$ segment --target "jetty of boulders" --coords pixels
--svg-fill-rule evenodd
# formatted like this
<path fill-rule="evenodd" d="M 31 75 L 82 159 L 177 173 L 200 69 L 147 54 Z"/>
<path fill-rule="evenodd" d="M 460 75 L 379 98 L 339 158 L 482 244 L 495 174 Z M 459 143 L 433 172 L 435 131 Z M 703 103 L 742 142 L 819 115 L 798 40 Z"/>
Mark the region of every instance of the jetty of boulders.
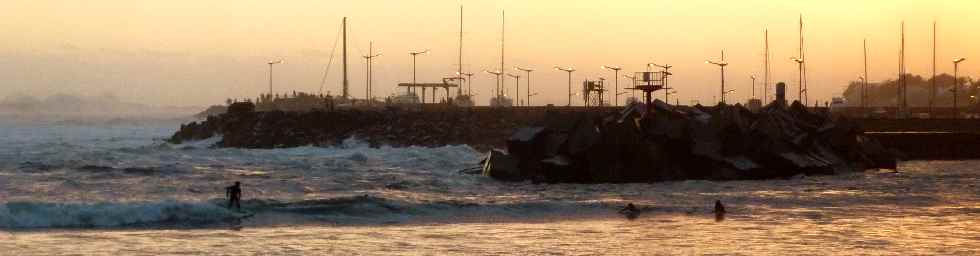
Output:
<path fill-rule="evenodd" d="M 253 103 L 241 102 L 231 104 L 226 113 L 183 125 L 169 140 L 176 143 L 222 136 L 217 147 L 270 148 L 336 145 L 351 137 L 375 146 L 437 146 L 465 144 L 489 152 L 483 163 L 483 173 L 496 179 L 509 181 L 566 182 L 594 183 L 601 182 L 643 182 L 690 179 L 757 179 L 787 177 L 802 174 L 830 174 L 876 168 L 896 168 L 896 153 L 881 146 L 875 139 L 868 137 L 855 121 L 808 109 L 798 103 L 789 105 L 774 103 L 755 111 L 737 105 L 699 106 L 670 106 L 658 100 L 649 105 L 637 104 L 616 108 L 580 108 L 558 107 L 523 108 L 465 108 L 419 109 L 390 108 L 295 111 L 256 111 Z"/>
<path fill-rule="evenodd" d="M 508 139 L 507 152 L 492 149 L 484 161 L 483 174 L 500 180 L 515 181 L 590 183 L 623 182 L 646 182 L 693 179 L 729 180 L 734 179 L 762 179 L 861 171 L 874 168 L 896 169 L 896 153 L 883 147 L 875 140 L 866 136 L 856 122 L 843 118 L 836 118 L 826 113 L 813 113 L 797 102 L 789 106 L 773 103 L 755 113 L 739 105 L 720 105 L 713 107 L 673 107 L 658 101 L 649 106 L 634 104 L 617 113 L 597 113 L 583 114 L 571 124 L 521 128 Z"/>

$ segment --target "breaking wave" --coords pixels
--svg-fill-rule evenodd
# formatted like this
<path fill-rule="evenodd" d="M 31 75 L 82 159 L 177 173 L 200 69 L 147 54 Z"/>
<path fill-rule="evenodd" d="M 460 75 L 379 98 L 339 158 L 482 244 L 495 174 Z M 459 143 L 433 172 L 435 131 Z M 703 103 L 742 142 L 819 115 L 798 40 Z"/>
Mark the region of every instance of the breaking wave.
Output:
<path fill-rule="evenodd" d="M 214 204 L 206 203 L 165 202 L 145 203 L 97 203 L 91 204 L 79 203 L 9 202 L 0 205 L 0 227 L 5 228 L 80 228 L 103 227 L 149 226 L 158 225 L 200 225 L 218 222 L 236 218 L 238 214 Z"/>
<path fill-rule="evenodd" d="M 263 219 L 261 224 L 270 225 L 303 222 L 321 222 L 335 224 L 370 224 L 395 223 L 412 220 L 425 221 L 443 221 L 449 219 L 456 221 L 467 218 L 521 219 L 548 216 L 580 216 L 610 213 L 617 205 L 601 202 L 521 202 L 497 204 L 482 204 L 452 201 L 424 202 L 412 202 L 365 195 L 290 202 L 257 199 L 243 201 L 243 210 L 255 215 L 247 215 L 224 208 L 219 200 L 195 203 L 170 201 L 162 202 L 118 203 L 57 203 L 35 202 L 11 202 L 0 204 L 0 228 L 26 229 L 47 228 L 107 228 L 130 227 L 205 227 L 225 223 L 234 223 L 250 217 Z"/>

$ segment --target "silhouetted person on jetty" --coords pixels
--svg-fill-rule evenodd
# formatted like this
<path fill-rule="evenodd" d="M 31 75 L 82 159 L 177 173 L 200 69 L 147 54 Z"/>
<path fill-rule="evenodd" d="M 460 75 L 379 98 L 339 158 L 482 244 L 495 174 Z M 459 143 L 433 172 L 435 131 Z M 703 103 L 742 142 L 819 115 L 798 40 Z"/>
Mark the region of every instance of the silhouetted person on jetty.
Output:
<path fill-rule="evenodd" d="M 720 221 L 724 220 L 724 216 L 726 212 L 724 205 L 719 201 L 721 200 L 716 200 L 714 208 L 715 218 L 716 216 L 716 221 Z"/>
<path fill-rule="evenodd" d="M 229 210 L 233 206 L 240 211 L 241 209 L 240 203 L 242 191 L 240 182 L 236 181 L 233 186 L 226 187 L 226 196 L 229 198 L 228 205 Z"/>

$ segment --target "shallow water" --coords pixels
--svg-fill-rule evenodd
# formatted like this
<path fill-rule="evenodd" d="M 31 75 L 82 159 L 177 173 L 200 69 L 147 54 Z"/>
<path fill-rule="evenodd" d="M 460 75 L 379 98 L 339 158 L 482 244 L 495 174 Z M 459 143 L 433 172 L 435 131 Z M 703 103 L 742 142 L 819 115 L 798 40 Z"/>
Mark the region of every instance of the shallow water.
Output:
<path fill-rule="evenodd" d="M 980 252 L 980 161 L 922 161 L 901 163 L 899 172 L 881 171 L 764 181 L 687 181 L 646 184 L 600 184 L 596 185 L 503 183 L 461 171 L 473 167 L 483 154 L 463 145 L 434 148 L 370 148 L 353 139 L 338 147 L 255 150 L 208 148 L 215 140 L 176 145 L 162 142 L 180 124 L 128 122 L 122 125 L 21 122 L 0 124 L 0 129 L 10 136 L 0 137 L 0 254 L 440 254 L 751 254 L 955 254 L 974 255 Z M 245 183 L 245 209 L 257 215 L 237 222 L 237 214 L 221 207 L 224 187 L 237 180 Z M 628 201 L 646 209 L 638 219 L 628 220 L 614 212 Z M 711 213 L 714 200 L 723 200 L 729 213 L 720 223 Z"/>

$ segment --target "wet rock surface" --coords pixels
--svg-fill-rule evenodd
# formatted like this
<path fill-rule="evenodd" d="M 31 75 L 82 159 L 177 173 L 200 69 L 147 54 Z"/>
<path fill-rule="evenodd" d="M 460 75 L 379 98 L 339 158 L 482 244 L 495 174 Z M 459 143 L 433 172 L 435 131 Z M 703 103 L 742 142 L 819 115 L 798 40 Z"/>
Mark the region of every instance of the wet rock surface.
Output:
<path fill-rule="evenodd" d="M 488 160 L 517 161 L 518 171 L 511 165 L 486 165 L 484 175 L 505 180 L 531 180 L 537 182 L 564 182 L 587 183 L 612 182 L 647 182 L 692 179 L 754 179 L 783 178 L 801 174 L 809 175 L 830 174 L 876 168 L 895 169 L 897 154 L 884 148 L 875 140 L 864 135 L 858 124 L 850 120 L 832 117 L 824 113 L 812 113 L 798 103 L 790 106 L 771 105 L 754 113 L 739 105 L 707 107 L 672 107 L 656 101 L 647 113 L 646 106 L 633 105 L 617 113 L 589 113 L 578 116 L 573 125 L 521 128 L 508 141 L 508 156 L 499 151 L 491 153 Z M 521 175 L 519 179 L 514 177 L 515 172 Z"/>

